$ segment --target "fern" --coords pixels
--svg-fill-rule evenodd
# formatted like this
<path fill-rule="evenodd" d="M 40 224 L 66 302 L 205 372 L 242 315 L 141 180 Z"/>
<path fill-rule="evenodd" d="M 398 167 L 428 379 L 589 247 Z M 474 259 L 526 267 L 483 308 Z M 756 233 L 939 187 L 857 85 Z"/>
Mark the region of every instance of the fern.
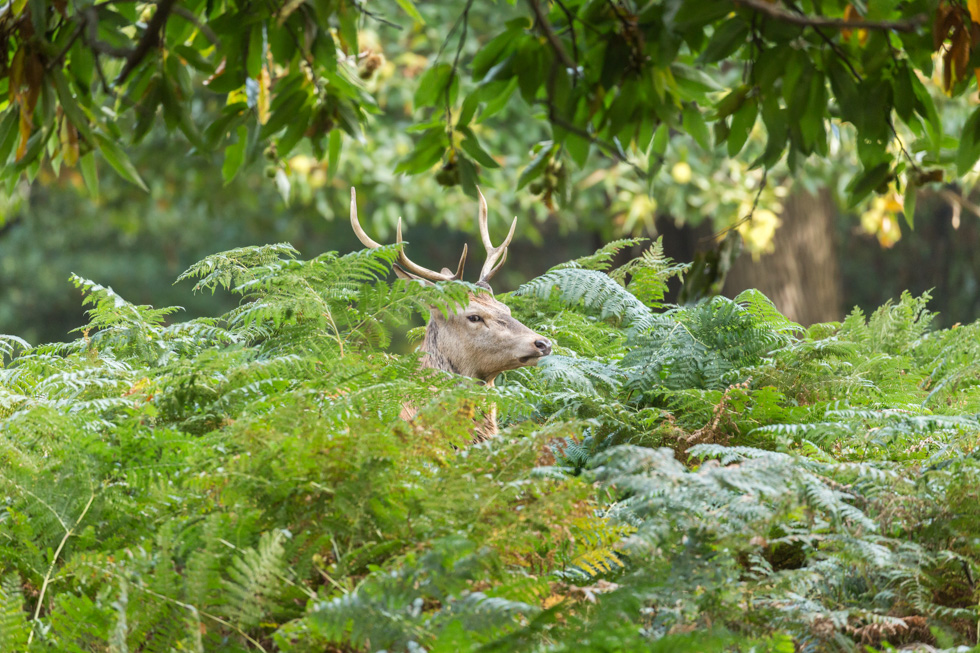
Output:
<path fill-rule="evenodd" d="M 951 645 L 973 645 L 979 563 L 973 543 L 980 537 L 978 325 L 933 331 L 925 298 L 906 297 L 871 314 L 802 330 L 756 291 L 682 307 L 661 305 L 666 281 L 683 270 L 665 258 L 657 242 L 638 258 L 614 269 L 614 256 L 629 240 L 548 273 L 505 299 L 519 319 L 555 342 L 555 352 L 536 367 L 510 371 L 491 389 L 446 373 L 419 373 L 419 356 L 386 352 L 393 331 L 432 311 L 453 311 L 479 288 L 466 284 L 385 283 L 398 247 L 299 261 L 287 245 L 247 248 L 212 256 L 180 276 L 197 279 L 196 289 L 237 293 L 242 303 L 224 315 L 177 323 L 172 310 L 133 305 L 96 283 L 74 278 L 85 294 L 90 320 L 74 342 L 36 345 L 0 337 L 0 491 L 0 556 L 7 574 L 0 588 L 0 648 L 19 651 L 324 650 L 339 648 L 406 650 L 849 650 L 872 639 L 878 647 L 933 626 Z M 504 432 L 491 442 L 470 446 L 473 419 L 496 406 Z M 406 401 L 419 411 L 411 422 L 398 417 Z"/>
<path fill-rule="evenodd" d="M 18 574 L 14 573 L 6 575 L 0 583 L 0 649 L 7 651 L 18 651 L 26 649 L 30 628 L 24 609 L 25 602 L 21 587 L 21 580 Z"/>
<path fill-rule="evenodd" d="M 224 584 L 229 596 L 226 609 L 235 622 L 244 628 L 256 627 L 270 611 L 270 607 L 281 591 L 282 580 L 286 573 L 283 542 L 284 536 L 280 530 L 272 533 L 264 533 L 257 546 L 246 550 L 234 558 L 228 570 L 228 579 Z"/>
<path fill-rule="evenodd" d="M 553 289 L 557 288 L 559 300 L 567 306 L 576 306 L 581 304 L 589 314 L 597 315 L 601 319 L 609 319 L 627 326 L 650 315 L 650 309 L 606 274 L 593 270 L 573 268 L 565 268 L 551 271 L 531 282 L 524 284 L 518 289 L 517 294 L 533 294 L 542 299 L 550 298 Z"/>

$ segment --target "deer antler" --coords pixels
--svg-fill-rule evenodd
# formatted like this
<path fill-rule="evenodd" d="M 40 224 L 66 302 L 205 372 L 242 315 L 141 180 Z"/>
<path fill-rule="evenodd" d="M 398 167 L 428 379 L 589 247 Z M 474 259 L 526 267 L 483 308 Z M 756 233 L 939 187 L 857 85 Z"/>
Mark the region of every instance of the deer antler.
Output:
<path fill-rule="evenodd" d="M 517 220 L 515 216 L 507 237 L 500 246 L 494 247 L 490 239 L 487 220 L 487 204 L 482 192 L 478 189 L 480 203 L 478 220 L 481 238 L 487 253 L 487 259 L 481 271 L 479 283 L 486 284 L 502 266 L 506 260 L 507 249 L 514 235 Z"/>
<path fill-rule="evenodd" d="M 411 277 L 432 281 L 449 281 L 461 279 L 468 249 L 465 244 L 455 275 L 447 269 L 441 272 L 436 272 L 423 267 L 411 261 L 404 252 L 404 247 L 400 252 L 396 265 Z M 372 250 L 383 246 L 370 238 L 360 225 L 357 215 L 355 188 L 351 187 L 350 219 L 352 228 L 361 243 Z M 401 225 L 401 218 L 399 217 L 396 234 L 396 243 L 403 244 Z"/>

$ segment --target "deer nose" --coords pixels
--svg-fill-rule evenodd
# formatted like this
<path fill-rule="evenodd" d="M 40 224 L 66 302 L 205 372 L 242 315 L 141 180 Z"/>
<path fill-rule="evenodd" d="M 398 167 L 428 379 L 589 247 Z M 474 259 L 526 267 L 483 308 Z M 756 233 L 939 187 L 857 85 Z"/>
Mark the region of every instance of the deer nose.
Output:
<path fill-rule="evenodd" d="M 535 347 L 540 351 L 542 356 L 546 356 L 550 354 L 552 350 L 551 344 L 549 340 L 545 338 L 541 338 L 534 342 Z"/>

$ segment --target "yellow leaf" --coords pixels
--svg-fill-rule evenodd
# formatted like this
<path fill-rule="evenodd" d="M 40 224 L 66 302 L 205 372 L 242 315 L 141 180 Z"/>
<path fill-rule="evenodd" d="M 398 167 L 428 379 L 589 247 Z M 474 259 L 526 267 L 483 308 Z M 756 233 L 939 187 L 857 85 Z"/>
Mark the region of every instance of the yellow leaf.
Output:
<path fill-rule="evenodd" d="M 269 120 L 271 98 L 270 87 L 270 78 L 267 67 L 263 66 L 258 80 L 259 86 L 259 93 L 257 103 L 258 117 L 259 123 L 264 125 Z"/>
<path fill-rule="evenodd" d="M 19 127 L 20 140 L 17 147 L 15 158 L 16 162 L 22 159 L 26 152 L 27 147 L 27 143 L 31 135 L 33 124 L 31 113 L 27 108 L 25 103 L 21 103 Z"/>
<path fill-rule="evenodd" d="M 77 131 L 73 124 L 67 118 L 63 120 L 59 136 L 63 158 L 66 165 L 73 168 L 77 163 L 79 156 L 78 138 Z"/>
<path fill-rule="evenodd" d="M 972 21 L 976 23 L 980 23 L 980 0 L 967 0 L 967 5 Z"/>

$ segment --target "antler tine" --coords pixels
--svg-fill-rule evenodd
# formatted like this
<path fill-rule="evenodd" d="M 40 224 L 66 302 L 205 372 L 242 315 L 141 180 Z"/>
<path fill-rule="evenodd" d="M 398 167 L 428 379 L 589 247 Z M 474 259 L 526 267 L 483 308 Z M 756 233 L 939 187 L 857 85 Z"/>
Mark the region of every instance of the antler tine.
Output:
<path fill-rule="evenodd" d="M 406 255 L 403 247 L 400 252 L 397 264 L 406 271 L 418 277 L 432 281 L 449 281 L 454 280 L 459 277 L 450 274 L 448 275 L 425 268 L 411 261 Z M 399 217 L 396 230 L 396 242 L 400 244 L 403 243 L 402 232 L 402 222 L 401 217 Z M 463 257 L 465 258 L 465 248 Z"/>
<path fill-rule="evenodd" d="M 488 227 L 488 212 L 485 198 L 478 187 L 480 204 L 479 209 L 478 222 L 482 241 L 487 252 L 487 258 L 480 275 L 480 282 L 488 282 L 503 265 L 506 260 L 508 246 L 511 242 L 515 232 L 517 219 L 515 216 L 510 229 L 508 235 L 499 247 L 494 247 L 490 239 Z"/>
<path fill-rule="evenodd" d="M 362 244 L 371 249 L 379 248 L 383 246 L 369 237 L 360 225 L 357 214 L 355 187 L 351 187 L 350 219 L 352 228 L 358 238 Z"/>
<path fill-rule="evenodd" d="M 396 264 L 406 272 L 419 278 L 431 281 L 447 281 L 459 279 L 466 256 L 466 248 L 464 247 L 463 255 L 456 275 L 439 273 L 423 267 L 411 261 L 404 252 L 404 247 L 399 253 L 399 257 Z M 383 246 L 369 237 L 360 225 L 357 214 L 355 188 L 351 187 L 350 221 L 354 232 L 362 244 L 371 249 L 379 248 Z M 396 233 L 397 243 L 403 243 L 400 216 Z"/>

